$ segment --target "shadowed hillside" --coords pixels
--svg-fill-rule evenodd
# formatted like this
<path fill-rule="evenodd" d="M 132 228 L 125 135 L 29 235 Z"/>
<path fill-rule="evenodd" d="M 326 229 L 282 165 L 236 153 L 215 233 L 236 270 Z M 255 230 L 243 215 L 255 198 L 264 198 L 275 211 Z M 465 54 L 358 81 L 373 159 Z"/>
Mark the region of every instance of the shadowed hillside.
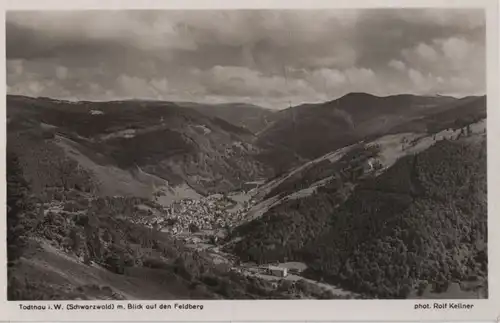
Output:
<path fill-rule="evenodd" d="M 405 156 L 377 177 L 356 175 L 356 166 L 352 161 L 345 164 L 348 154 L 330 167 L 329 175 L 333 177 L 330 183 L 308 196 L 296 199 L 290 199 L 270 209 L 264 216 L 238 228 L 234 234 L 243 238 L 235 246 L 235 252 L 245 259 L 264 263 L 276 261 L 303 261 L 309 265 L 308 275 L 377 297 L 388 298 L 406 298 L 412 290 L 424 290 L 428 286 L 436 292 L 445 291 L 450 282 L 468 282 L 485 287 L 483 282 L 487 277 L 487 248 L 486 142 L 483 135 L 477 133 L 472 139 L 463 138 L 456 141 L 444 140 L 417 154 Z"/>
<path fill-rule="evenodd" d="M 7 96 L 7 114 L 9 122 L 9 133 L 24 137 L 37 131 L 41 137 L 50 133 L 56 138 L 60 137 L 71 145 L 73 149 L 91 159 L 100 166 L 118 167 L 123 170 L 134 170 L 138 167 L 147 172 L 166 180 L 169 185 L 180 185 L 186 183 L 200 193 L 234 190 L 244 182 L 265 176 L 270 171 L 252 156 L 258 151 L 251 143 L 253 136 L 249 131 L 217 118 L 211 118 L 191 109 L 182 108 L 173 103 L 165 102 L 122 101 L 110 102 L 75 102 L 61 101 L 42 98 L 37 99 L 17 96 Z M 49 144 L 61 145 L 59 140 L 53 140 L 48 137 Z M 8 144 L 17 145 L 17 140 L 10 140 Z"/>
<path fill-rule="evenodd" d="M 278 112 L 250 104 L 240 103 L 214 104 L 203 104 L 184 102 L 179 102 L 177 105 L 190 108 L 212 117 L 217 117 L 229 122 L 230 123 L 247 129 L 256 134 L 262 131 L 273 123 L 278 117 Z"/>
<path fill-rule="evenodd" d="M 418 132 L 438 131 L 452 126 L 456 119 L 462 116 L 469 124 L 485 117 L 486 111 L 486 102 L 485 97 L 472 97 L 458 100 L 450 97 L 429 97 L 410 95 L 397 95 L 385 97 L 379 97 L 364 93 L 350 93 L 336 100 L 318 104 L 308 104 L 290 108 L 279 112 L 279 119 L 272 125 L 259 135 L 258 144 L 263 150 L 259 155 L 259 159 L 273 166 L 278 173 L 288 170 L 304 161 L 313 159 L 332 151 L 368 138 L 374 138 L 389 133 L 412 132 L 419 128 Z"/>

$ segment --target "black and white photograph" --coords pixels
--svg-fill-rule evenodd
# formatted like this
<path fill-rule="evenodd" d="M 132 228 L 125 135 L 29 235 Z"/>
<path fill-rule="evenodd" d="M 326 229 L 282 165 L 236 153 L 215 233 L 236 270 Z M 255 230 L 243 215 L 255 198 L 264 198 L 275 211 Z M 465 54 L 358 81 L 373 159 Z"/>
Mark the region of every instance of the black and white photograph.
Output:
<path fill-rule="evenodd" d="M 7 301 L 183 300 L 466 300 L 488 299 L 487 57 L 485 8 L 392 8 L 151 10 L 7 10 L 5 16 L 6 92 L 6 182 Z"/>

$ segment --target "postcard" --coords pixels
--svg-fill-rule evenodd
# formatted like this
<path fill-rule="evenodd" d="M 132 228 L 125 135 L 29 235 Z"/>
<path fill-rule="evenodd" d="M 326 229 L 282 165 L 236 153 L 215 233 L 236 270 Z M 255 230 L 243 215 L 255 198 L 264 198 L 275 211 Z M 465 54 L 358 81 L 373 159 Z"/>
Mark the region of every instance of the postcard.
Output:
<path fill-rule="evenodd" d="M 13 321 L 97 321 L 272 322 L 493 320 L 500 315 L 498 238 L 499 220 L 498 123 L 498 4 L 494 1 L 385 1 L 322 1 L 258 1 L 252 4 L 223 1 L 72 1 L 12 1 L 5 4 L 5 131 L 5 221 L 2 275 L 5 288 L 0 301 L 1 318 Z"/>

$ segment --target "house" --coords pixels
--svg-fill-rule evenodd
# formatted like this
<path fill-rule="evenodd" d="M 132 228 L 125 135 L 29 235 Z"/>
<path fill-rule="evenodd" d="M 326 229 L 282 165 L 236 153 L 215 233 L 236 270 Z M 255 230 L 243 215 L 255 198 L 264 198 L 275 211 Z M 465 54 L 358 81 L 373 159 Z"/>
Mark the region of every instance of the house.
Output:
<path fill-rule="evenodd" d="M 99 110 L 91 110 L 90 113 L 92 115 L 101 115 L 105 113 Z"/>
<path fill-rule="evenodd" d="M 363 168 L 363 169 L 365 173 L 370 172 L 375 170 L 375 166 L 376 162 L 374 158 L 370 158 L 364 163 Z"/>
<path fill-rule="evenodd" d="M 363 167 L 363 171 L 366 173 L 373 172 L 371 171 L 376 171 L 382 168 L 383 166 L 380 162 L 380 161 L 375 158 L 370 158 L 364 163 Z"/>
<path fill-rule="evenodd" d="M 280 277 L 286 277 L 288 273 L 287 268 L 285 268 L 274 266 L 269 266 L 267 269 L 267 273 L 270 275 Z"/>

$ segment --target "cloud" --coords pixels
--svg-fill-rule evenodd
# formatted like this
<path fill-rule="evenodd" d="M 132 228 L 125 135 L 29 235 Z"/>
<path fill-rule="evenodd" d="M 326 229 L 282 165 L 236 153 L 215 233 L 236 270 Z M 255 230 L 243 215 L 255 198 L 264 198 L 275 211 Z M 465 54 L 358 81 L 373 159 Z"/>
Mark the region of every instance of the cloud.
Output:
<path fill-rule="evenodd" d="M 413 69 L 409 69 L 408 74 L 410 79 L 413 83 L 417 89 L 417 91 L 427 90 L 432 87 L 431 83 L 429 81 L 420 71 Z"/>
<path fill-rule="evenodd" d="M 147 79 L 136 76 L 131 76 L 126 74 L 122 74 L 117 77 L 114 87 L 110 89 L 115 96 L 122 98 L 131 97 L 135 98 L 156 99 L 162 99 L 169 94 L 168 82 L 166 78 L 159 78 Z"/>
<path fill-rule="evenodd" d="M 436 41 L 436 43 L 440 45 L 443 52 L 445 56 L 451 63 L 455 68 L 460 68 L 463 64 L 467 64 L 469 59 L 470 59 L 477 54 L 476 45 L 462 38 L 456 37 L 452 37 L 450 38 Z"/>
<path fill-rule="evenodd" d="M 146 11 L 85 11 L 63 12 L 37 11 L 7 12 L 6 23 L 7 82 L 10 93 L 91 99 L 103 99 L 143 97 L 169 100 L 220 101 L 244 100 L 258 102 L 277 108 L 287 107 L 289 101 L 296 103 L 325 100 L 353 91 L 363 91 L 381 95 L 397 93 L 433 93 L 440 91 L 465 95 L 485 91 L 485 24 L 484 11 L 472 9 L 367 9 L 363 10 L 302 10 Z"/>
<path fill-rule="evenodd" d="M 207 71 L 199 72 L 199 76 L 206 92 L 218 95 L 230 96 L 271 97 L 284 97 L 288 95 L 298 95 L 309 96 L 314 95 L 315 91 L 303 79 L 285 78 L 284 73 L 281 75 L 266 75 L 258 71 L 244 67 L 228 66 L 217 66 Z"/>
<path fill-rule="evenodd" d="M 327 88 L 336 88 L 345 85 L 348 79 L 344 73 L 339 70 L 326 68 L 322 68 L 312 71 L 308 76 L 308 81 L 316 88 L 321 89 L 322 87 Z"/>
<path fill-rule="evenodd" d="M 435 71 L 440 68 L 449 66 L 449 62 L 445 62 L 445 65 L 439 65 L 438 62 L 442 60 L 442 53 L 439 48 L 432 41 L 429 43 L 419 43 L 415 45 L 410 48 L 405 48 L 401 50 L 401 58 L 409 65 L 415 68 L 420 69 L 431 70 Z"/>
<path fill-rule="evenodd" d="M 56 75 L 58 79 L 62 80 L 66 79 L 66 78 L 68 74 L 68 69 L 66 67 L 62 66 L 57 66 L 56 69 Z"/>
<path fill-rule="evenodd" d="M 388 66 L 395 69 L 399 71 L 404 71 L 406 68 L 406 66 L 402 61 L 393 59 L 388 63 Z"/>
<path fill-rule="evenodd" d="M 438 55 L 436 51 L 430 46 L 426 44 L 422 43 L 420 43 L 415 49 L 417 53 L 422 59 L 427 60 L 431 62 L 435 62 L 437 58 Z"/>

